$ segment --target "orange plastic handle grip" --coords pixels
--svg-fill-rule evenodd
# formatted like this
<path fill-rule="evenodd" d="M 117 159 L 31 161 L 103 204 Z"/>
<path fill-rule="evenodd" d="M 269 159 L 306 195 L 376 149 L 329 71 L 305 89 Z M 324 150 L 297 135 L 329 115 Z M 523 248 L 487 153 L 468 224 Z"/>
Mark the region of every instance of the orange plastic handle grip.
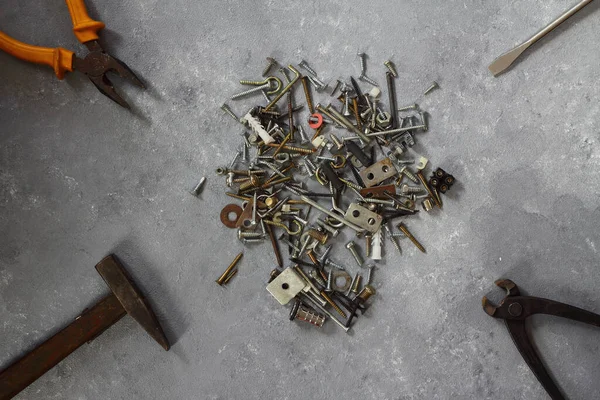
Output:
<path fill-rule="evenodd" d="M 88 13 L 83 0 L 66 0 L 67 5 L 70 13 L 73 25 L 73 30 L 75 35 L 80 42 L 83 43 L 99 39 L 97 32 L 101 30 L 105 27 L 104 23 L 91 19 Z"/>
<path fill-rule="evenodd" d="M 24 43 L 12 38 L 0 31 L 0 49 L 18 58 L 29 62 L 47 65 L 53 68 L 58 78 L 63 79 L 66 71 L 73 71 L 73 60 L 74 52 L 61 48 L 48 48 L 30 45 Z"/>

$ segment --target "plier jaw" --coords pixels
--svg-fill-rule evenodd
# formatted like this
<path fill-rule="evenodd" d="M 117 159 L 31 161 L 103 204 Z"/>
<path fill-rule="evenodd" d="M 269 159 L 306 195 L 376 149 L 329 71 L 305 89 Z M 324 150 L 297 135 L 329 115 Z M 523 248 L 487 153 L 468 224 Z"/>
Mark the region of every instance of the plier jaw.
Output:
<path fill-rule="evenodd" d="M 560 390 L 546 369 L 533 344 L 526 328 L 526 321 L 528 317 L 537 314 L 552 315 L 570 319 L 600 327 L 600 315 L 566 304 L 547 299 L 529 296 L 521 296 L 517 284 L 505 278 L 494 283 L 508 292 L 506 296 L 496 307 L 484 295 L 482 302 L 484 312 L 495 318 L 503 319 L 516 347 L 536 377 L 553 400 L 565 400 Z"/>
<path fill-rule="evenodd" d="M 99 91 L 123 107 L 130 108 L 127 102 L 117 94 L 111 82 L 106 75 L 110 71 L 130 81 L 137 86 L 144 88 L 143 84 L 128 66 L 120 60 L 111 56 L 104 51 L 98 42 L 98 32 L 104 28 L 104 23 L 91 19 L 88 14 L 83 0 L 66 0 L 73 24 L 73 31 L 78 40 L 89 49 L 89 53 L 83 58 L 78 57 L 71 51 L 61 48 L 48 48 L 30 45 L 18 41 L 0 31 L 0 49 L 16 57 L 26 61 L 47 65 L 53 68 L 58 78 L 62 80 L 66 72 L 77 70 L 87 75 Z"/>
<path fill-rule="evenodd" d="M 112 72 L 142 88 L 146 87 L 141 81 L 125 63 L 105 52 L 97 41 L 95 40 L 84 43 L 90 51 L 83 59 L 76 56 L 73 59 L 73 69 L 77 70 L 85 74 L 101 93 L 102 93 L 118 104 L 126 108 L 130 108 L 129 104 L 117 93 L 112 83 L 105 74 Z"/>

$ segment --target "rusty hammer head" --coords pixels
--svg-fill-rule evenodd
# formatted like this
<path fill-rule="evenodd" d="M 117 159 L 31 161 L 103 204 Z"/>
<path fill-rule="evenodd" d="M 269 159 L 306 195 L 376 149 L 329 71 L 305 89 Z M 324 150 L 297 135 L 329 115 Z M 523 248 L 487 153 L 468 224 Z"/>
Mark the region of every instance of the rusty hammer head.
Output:
<path fill-rule="evenodd" d="M 160 344 L 165 350 L 169 350 L 170 346 L 162 329 L 153 311 L 131 278 L 117 258 L 113 255 L 109 255 L 100 261 L 95 267 L 120 303 L 125 311 L 141 325 L 146 332 Z"/>

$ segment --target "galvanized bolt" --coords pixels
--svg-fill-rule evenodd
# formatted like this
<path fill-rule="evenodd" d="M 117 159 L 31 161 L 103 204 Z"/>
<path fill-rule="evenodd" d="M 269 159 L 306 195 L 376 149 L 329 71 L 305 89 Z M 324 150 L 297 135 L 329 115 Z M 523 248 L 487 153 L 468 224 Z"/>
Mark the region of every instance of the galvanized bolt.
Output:
<path fill-rule="evenodd" d="M 428 94 L 439 87 L 438 83 L 434 81 L 431 85 L 424 93 L 424 95 L 426 95 Z"/>
<path fill-rule="evenodd" d="M 364 261 L 358 253 L 356 249 L 355 244 L 353 241 L 349 241 L 346 245 L 346 247 L 351 253 L 353 257 L 359 266 L 360 267 L 363 265 Z"/>
<path fill-rule="evenodd" d="M 202 191 L 204 184 L 206 180 L 206 177 L 201 177 L 201 178 L 196 186 L 189 192 L 193 195 L 197 197 L 199 196 Z"/>

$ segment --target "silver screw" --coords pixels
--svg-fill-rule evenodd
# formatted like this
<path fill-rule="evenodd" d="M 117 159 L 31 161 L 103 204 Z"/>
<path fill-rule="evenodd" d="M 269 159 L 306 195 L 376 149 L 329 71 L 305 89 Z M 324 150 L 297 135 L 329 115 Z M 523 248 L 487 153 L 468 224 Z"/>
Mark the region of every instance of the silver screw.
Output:
<path fill-rule="evenodd" d="M 358 201 L 370 204 L 379 204 L 392 206 L 395 205 L 395 202 L 391 200 L 387 200 L 374 198 L 364 198 L 364 197 L 361 199 L 357 199 L 357 201 Z"/>
<path fill-rule="evenodd" d="M 319 79 L 318 78 L 313 76 L 307 75 L 307 77 L 309 80 L 313 85 L 317 91 L 320 91 L 324 89 L 327 85 Z"/>
<path fill-rule="evenodd" d="M 351 253 L 353 257 L 359 266 L 361 268 L 364 262 L 364 261 L 358 253 L 356 249 L 355 244 L 353 241 L 349 241 L 346 245 L 346 247 Z"/>
<path fill-rule="evenodd" d="M 438 83 L 434 81 L 431 85 L 424 93 L 424 95 L 426 95 L 428 94 L 439 87 Z"/>
<path fill-rule="evenodd" d="M 301 139 L 301 144 L 305 144 L 309 142 L 310 141 L 302 125 L 298 125 L 297 128 L 299 135 Z"/>
<path fill-rule="evenodd" d="M 332 289 L 333 279 L 333 269 L 330 269 L 328 273 L 328 276 L 327 283 L 325 291 L 330 292 L 334 289 Z"/>
<path fill-rule="evenodd" d="M 400 108 L 398 110 L 399 112 L 413 110 L 417 110 L 419 107 L 419 105 L 415 103 L 416 104 L 414 104 Z"/>
<path fill-rule="evenodd" d="M 274 58 L 270 57 L 265 58 L 267 59 L 268 64 L 265 68 L 262 73 L 262 76 L 265 77 L 267 76 L 269 72 L 272 68 L 274 66 L 278 63 L 277 62 Z"/>
<path fill-rule="evenodd" d="M 317 75 L 317 74 L 308 64 L 305 60 L 301 60 L 299 64 L 300 67 L 316 77 Z"/>
<path fill-rule="evenodd" d="M 401 174 L 403 174 L 409 179 L 415 183 L 419 183 L 419 181 L 417 177 L 410 171 L 406 165 L 402 167 L 399 172 Z"/>
<path fill-rule="evenodd" d="M 240 120 L 226 103 L 224 103 L 221 107 L 221 108 L 224 112 L 230 116 L 235 120 L 239 122 L 239 120 Z"/>
<path fill-rule="evenodd" d="M 360 52 L 356 54 L 360 57 L 361 71 L 360 76 L 364 76 L 366 72 L 366 54 L 361 52 Z"/>
<path fill-rule="evenodd" d="M 344 103 L 343 107 L 342 114 L 347 117 L 351 116 L 351 114 L 349 106 L 350 101 L 349 100 L 349 91 L 347 87 L 346 90 L 343 91 L 344 97 Z"/>
<path fill-rule="evenodd" d="M 251 244 L 262 243 L 264 242 L 264 238 L 260 237 L 261 238 L 243 238 L 242 240 L 243 244 Z"/>
<path fill-rule="evenodd" d="M 262 233 L 252 232 L 244 232 L 240 229 L 238 229 L 238 238 L 239 240 L 246 239 L 263 239 L 263 237 Z"/>
<path fill-rule="evenodd" d="M 366 82 L 372 85 L 377 87 L 379 86 L 377 82 L 370 78 L 365 75 L 361 75 L 360 77 L 359 75 L 359 80 Z"/>
<path fill-rule="evenodd" d="M 334 86 L 332 91 L 330 93 L 331 96 L 335 96 L 334 95 L 339 88 L 342 82 L 338 79 L 336 82 L 335 86 Z"/>
<path fill-rule="evenodd" d="M 383 63 L 394 77 L 398 77 L 398 75 L 395 67 L 391 60 L 387 60 Z"/>
<path fill-rule="evenodd" d="M 399 244 L 396 240 L 391 231 L 387 225 L 384 225 L 384 228 L 389 239 L 392 243 L 397 251 L 401 254 L 402 254 L 402 251 Z"/>
<path fill-rule="evenodd" d="M 331 259 L 328 258 L 324 260 L 323 265 L 327 267 L 331 267 L 335 268 L 339 270 L 345 270 L 345 268 L 331 260 Z"/>
<path fill-rule="evenodd" d="M 336 162 L 336 159 L 332 157 L 321 156 L 317 156 L 316 159 L 321 161 L 325 161 Z"/>
<path fill-rule="evenodd" d="M 237 151 L 234 157 L 230 163 L 228 167 L 228 170 L 234 169 L 233 168 L 237 160 L 241 154 L 241 152 L 239 151 Z"/>
<path fill-rule="evenodd" d="M 271 81 L 268 82 L 264 84 L 247 90 L 239 93 L 231 97 L 231 100 L 236 100 L 251 94 L 262 91 L 262 90 L 271 88 Z"/>
<path fill-rule="evenodd" d="M 428 131 L 428 128 L 426 116 L 425 112 L 421 111 L 419 113 L 421 121 L 421 125 L 424 126 L 423 130 L 426 131 Z"/>
<path fill-rule="evenodd" d="M 198 197 L 202 191 L 202 189 L 206 180 L 206 177 L 201 177 L 200 181 L 198 183 L 190 193 L 195 196 Z"/>
<path fill-rule="evenodd" d="M 330 245 L 328 246 L 327 246 L 322 254 L 317 257 L 317 259 L 321 265 L 324 265 L 324 262 L 327 258 L 332 248 L 332 246 Z"/>
<path fill-rule="evenodd" d="M 372 282 L 373 269 L 375 268 L 375 265 L 372 264 L 367 266 L 368 271 L 367 276 L 366 285 L 370 285 Z"/>
<path fill-rule="evenodd" d="M 405 184 L 405 185 L 402 186 L 401 191 L 404 194 L 413 194 L 422 193 L 423 191 L 424 190 L 420 187 L 415 187 L 409 186 Z"/>
<path fill-rule="evenodd" d="M 342 149 L 344 145 L 337 136 L 336 136 L 332 133 L 330 133 L 330 137 L 333 142 L 339 151 L 340 150 Z"/>

